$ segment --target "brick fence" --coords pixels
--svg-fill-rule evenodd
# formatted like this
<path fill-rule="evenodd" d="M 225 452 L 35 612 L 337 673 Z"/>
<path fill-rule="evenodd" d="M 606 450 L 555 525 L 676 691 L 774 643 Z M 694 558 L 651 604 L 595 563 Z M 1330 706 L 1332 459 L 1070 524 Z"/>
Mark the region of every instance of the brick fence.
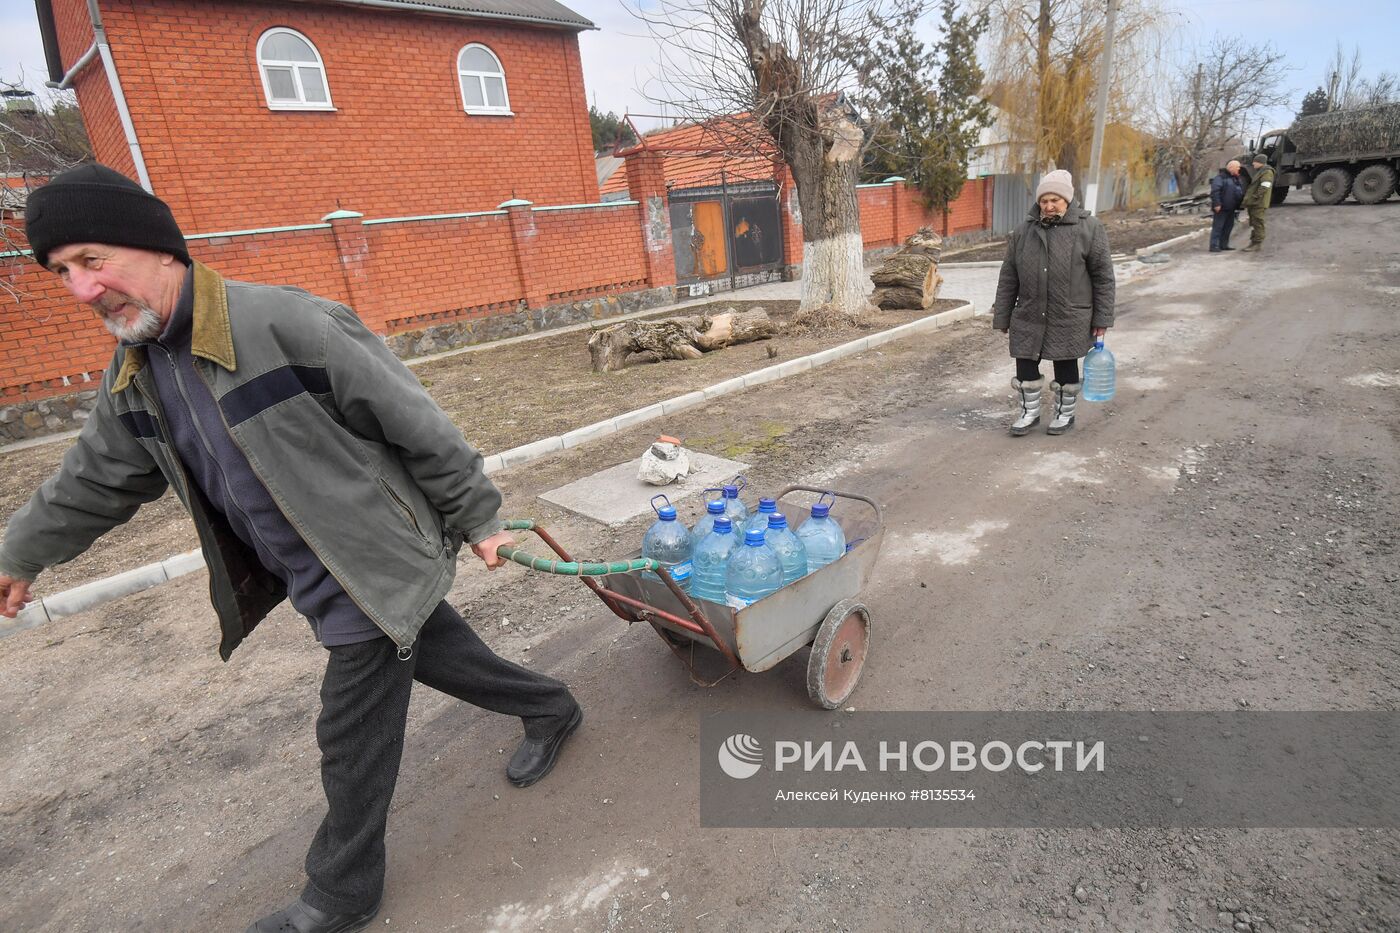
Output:
<path fill-rule="evenodd" d="M 635 201 L 541 207 L 522 200 L 507 201 L 494 211 L 368 219 L 350 210 L 338 210 L 315 224 L 187 236 L 190 254 L 232 279 L 298 286 L 348 305 L 401 356 L 422 355 L 454 347 L 652 307 L 674 300 L 675 272 L 660 156 L 642 151 L 627 159 Z M 0 443 L 75 426 L 83 417 L 113 349 L 112 338 L 64 290 L 57 279 L 22 252 L 0 253 L 0 277 L 22 297 L 0 296 Z M 925 212 L 915 192 L 897 181 L 859 190 L 866 249 L 892 246 L 926 223 L 950 235 L 984 227 L 990 223 L 990 184 L 971 181 L 946 217 Z M 794 188 L 783 187 L 786 264 L 800 270 L 801 240 Z"/>

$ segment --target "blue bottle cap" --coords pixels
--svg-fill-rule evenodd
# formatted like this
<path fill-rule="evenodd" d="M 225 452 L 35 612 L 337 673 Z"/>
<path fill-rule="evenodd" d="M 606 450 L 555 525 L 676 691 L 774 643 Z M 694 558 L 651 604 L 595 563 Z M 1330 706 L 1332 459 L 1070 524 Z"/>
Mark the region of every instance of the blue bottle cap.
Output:
<path fill-rule="evenodd" d="M 786 529 L 788 526 L 785 516 L 781 513 L 775 512 L 768 517 L 768 529 Z"/>
<path fill-rule="evenodd" d="M 723 500 L 712 500 L 707 503 L 707 513 L 714 515 L 722 515 L 725 510 L 725 506 Z"/>
<path fill-rule="evenodd" d="M 716 533 L 723 534 L 729 534 L 732 530 L 732 525 L 731 520 L 726 517 L 717 517 L 714 522 L 712 530 Z"/>
<path fill-rule="evenodd" d="M 759 511 L 769 513 L 776 511 L 776 500 L 772 498 L 761 498 L 759 502 Z"/>
<path fill-rule="evenodd" d="M 724 485 L 722 488 L 723 497 L 727 499 L 738 499 L 739 489 L 736 485 Z"/>
<path fill-rule="evenodd" d="M 1104 342 L 1103 338 L 1097 338 L 1095 344 L 1095 349 L 1102 350 L 1104 347 Z"/>
<path fill-rule="evenodd" d="M 824 518 L 828 516 L 830 508 L 830 504 L 819 502 L 814 504 L 811 510 L 811 516 L 814 518 Z"/>
<path fill-rule="evenodd" d="M 657 513 L 661 521 L 675 521 L 677 517 L 677 511 L 673 506 L 667 505 L 658 509 Z"/>
<path fill-rule="evenodd" d="M 762 546 L 765 542 L 765 531 L 761 529 L 753 529 L 745 531 L 745 544 L 749 546 Z"/>

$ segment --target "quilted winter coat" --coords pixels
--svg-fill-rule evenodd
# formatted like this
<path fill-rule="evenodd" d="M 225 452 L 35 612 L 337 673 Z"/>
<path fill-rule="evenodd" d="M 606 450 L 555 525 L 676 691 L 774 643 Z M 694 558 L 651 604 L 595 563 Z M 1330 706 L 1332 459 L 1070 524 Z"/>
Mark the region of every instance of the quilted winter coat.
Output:
<path fill-rule="evenodd" d="M 1026 220 L 1011 236 L 1001 269 L 993 312 L 993 326 L 998 329 L 1010 328 L 1010 355 L 1015 358 L 1056 360 L 1082 358 L 1093 345 L 1092 329 L 1114 325 L 1115 278 L 1106 232 L 1100 221 L 1080 208 L 1072 205 L 1060 221 L 1047 227 L 1039 223 L 1039 208 L 1033 204 Z"/>

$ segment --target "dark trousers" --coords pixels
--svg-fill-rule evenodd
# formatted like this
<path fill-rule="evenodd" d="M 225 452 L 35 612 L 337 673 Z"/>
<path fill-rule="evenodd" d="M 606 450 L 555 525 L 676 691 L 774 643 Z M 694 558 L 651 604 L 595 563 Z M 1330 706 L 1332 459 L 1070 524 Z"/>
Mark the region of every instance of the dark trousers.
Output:
<path fill-rule="evenodd" d="M 501 658 L 489 649 L 455 610 L 443 601 L 427 620 L 408 660 L 399 660 L 397 647 L 387 638 L 328 648 L 329 658 L 321 688 L 322 710 L 316 726 L 328 812 L 314 838 L 306 858 L 307 885 L 302 896 L 312 907 L 339 914 L 367 909 L 381 899 L 385 869 L 385 828 L 403 749 L 406 717 L 413 680 L 482 708 L 523 718 L 526 734 L 533 738 L 547 737 L 566 722 L 576 703 L 564 684 Z"/>
<path fill-rule="evenodd" d="M 1213 214 L 1212 225 L 1209 245 L 1211 250 L 1218 250 L 1228 246 L 1236 218 L 1236 212 L 1223 210 L 1218 213 Z"/>
<path fill-rule="evenodd" d="M 1054 380 L 1062 385 L 1079 383 L 1078 359 L 1053 360 Z M 1016 378 L 1022 382 L 1028 382 L 1040 378 L 1040 360 L 1016 358 Z"/>

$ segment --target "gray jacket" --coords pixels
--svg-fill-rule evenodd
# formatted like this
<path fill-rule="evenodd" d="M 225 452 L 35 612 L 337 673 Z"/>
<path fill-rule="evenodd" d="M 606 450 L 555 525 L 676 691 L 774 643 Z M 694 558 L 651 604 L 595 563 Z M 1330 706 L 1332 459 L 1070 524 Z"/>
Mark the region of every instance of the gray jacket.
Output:
<path fill-rule="evenodd" d="M 1092 328 L 1114 325 L 1115 278 L 1106 232 L 1101 222 L 1080 208 L 1071 206 L 1063 219 L 1047 228 L 1039 223 L 1039 207 L 1033 205 L 1026 221 L 1012 233 L 1001 269 L 993 312 L 993 326 L 998 329 L 1010 328 L 1010 355 L 1017 358 L 1058 360 L 1082 358 L 1093 345 Z"/>
<path fill-rule="evenodd" d="M 297 289 L 225 281 L 215 271 L 195 262 L 192 348 L 199 376 L 206 380 L 232 437 L 287 518 L 360 609 L 402 648 L 412 644 L 420 627 L 451 586 L 462 541 L 478 542 L 499 530 L 500 493 L 482 472 L 482 458 L 408 370 L 348 308 Z M 81 554 L 97 539 L 172 486 L 194 520 L 210 575 L 210 595 L 223 631 L 219 651 L 224 659 L 285 595 L 284 587 L 207 503 L 166 441 L 170 437 L 142 347 L 119 347 L 104 378 L 97 406 L 57 472 L 10 520 L 0 552 L 0 571 L 24 580 Z"/>

